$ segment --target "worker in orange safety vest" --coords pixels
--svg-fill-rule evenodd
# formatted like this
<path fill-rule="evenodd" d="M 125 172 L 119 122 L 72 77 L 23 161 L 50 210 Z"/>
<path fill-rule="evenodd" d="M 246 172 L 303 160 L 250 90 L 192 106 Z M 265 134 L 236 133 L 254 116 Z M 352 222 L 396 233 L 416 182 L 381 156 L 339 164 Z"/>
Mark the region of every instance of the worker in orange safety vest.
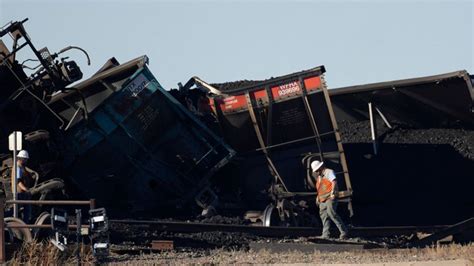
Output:
<path fill-rule="evenodd" d="M 337 193 L 338 191 L 336 177 L 333 170 L 325 167 L 323 162 L 316 160 L 311 163 L 312 174 L 316 181 L 316 191 L 317 189 L 316 203 L 319 207 L 319 212 L 323 225 L 322 238 L 329 238 L 330 234 L 330 220 L 332 220 L 340 232 L 340 239 L 348 239 L 348 231 L 341 218 L 336 212 L 338 200 L 337 199 Z"/>

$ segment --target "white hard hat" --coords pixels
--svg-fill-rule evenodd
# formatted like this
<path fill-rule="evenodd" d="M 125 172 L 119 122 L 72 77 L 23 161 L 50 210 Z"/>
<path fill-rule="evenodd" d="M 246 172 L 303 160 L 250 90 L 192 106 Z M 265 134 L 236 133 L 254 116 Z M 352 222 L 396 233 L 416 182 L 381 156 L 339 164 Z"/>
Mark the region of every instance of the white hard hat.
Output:
<path fill-rule="evenodd" d="M 315 172 L 316 171 L 323 166 L 323 162 L 321 162 L 317 160 L 313 161 L 311 164 L 312 172 Z"/>
<path fill-rule="evenodd" d="M 29 159 L 29 153 L 25 150 L 21 150 L 17 155 L 18 158 Z"/>

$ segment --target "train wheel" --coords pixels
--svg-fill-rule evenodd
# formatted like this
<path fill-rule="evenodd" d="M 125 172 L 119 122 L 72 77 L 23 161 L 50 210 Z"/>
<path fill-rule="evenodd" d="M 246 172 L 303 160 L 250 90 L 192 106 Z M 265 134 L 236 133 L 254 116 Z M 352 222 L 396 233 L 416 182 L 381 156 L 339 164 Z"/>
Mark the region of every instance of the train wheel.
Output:
<path fill-rule="evenodd" d="M 272 226 L 279 226 L 280 224 L 280 217 L 277 209 L 273 204 L 269 204 L 265 209 L 263 213 L 263 226 L 267 227 Z"/>
<path fill-rule="evenodd" d="M 41 225 L 50 224 L 51 222 L 51 217 L 50 213 L 46 212 L 42 212 L 38 217 L 35 222 L 35 225 Z M 34 230 L 33 228 L 33 235 L 36 239 L 37 238 L 44 236 L 44 233 L 48 231 L 48 229 L 35 228 Z"/>
<path fill-rule="evenodd" d="M 28 242 L 32 241 L 33 238 L 30 229 L 26 228 L 7 228 L 9 224 L 10 225 L 26 225 L 21 219 L 12 217 L 5 217 L 4 220 L 6 226 L 6 230 L 8 231 L 10 235 L 10 239 L 23 241 Z"/>

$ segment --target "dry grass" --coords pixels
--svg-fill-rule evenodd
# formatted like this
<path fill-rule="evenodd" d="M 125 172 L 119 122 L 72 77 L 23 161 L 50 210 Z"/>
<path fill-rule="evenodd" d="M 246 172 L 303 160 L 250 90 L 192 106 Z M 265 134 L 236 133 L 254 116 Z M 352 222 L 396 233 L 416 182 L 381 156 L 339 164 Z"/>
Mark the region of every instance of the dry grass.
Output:
<path fill-rule="evenodd" d="M 380 263 L 401 262 L 428 261 L 441 261 L 461 259 L 474 261 L 474 244 L 464 245 L 453 244 L 445 246 L 437 246 L 428 248 L 416 249 L 387 249 L 367 250 L 348 252 L 317 252 L 311 253 L 293 252 L 273 253 L 266 251 L 255 252 L 237 251 L 212 250 L 208 252 L 178 252 L 176 251 L 152 254 L 145 254 L 130 256 L 124 255 L 115 257 L 115 263 L 120 264 L 124 263 L 137 265 L 150 264 L 169 264 L 173 265 L 192 264 L 265 264 L 278 264 L 299 263 L 322 264 L 347 263 L 354 264 Z M 114 258 L 111 258 L 111 264 L 114 264 Z"/>
<path fill-rule="evenodd" d="M 62 252 L 51 243 L 45 240 L 43 241 L 36 241 L 24 243 L 19 250 L 14 253 L 12 259 L 7 263 L 11 265 L 55 265 L 76 264 L 77 260 L 75 256 L 77 248 L 75 244 L 68 246 L 65 251 Z M 81 264 L 86 265 L 90 265 L 94 264 L 94 259 L 90 247 L 82 244 L 80 247 L 81 260 Z"/>
<path fill-rule="evenodd" d="M 385 249 L 363 250 L 348 252 L 324 252 L 304 253 L 295 251 L 291 252 L 273 253 L 264 250 L 259 252 L 247 251 L 228 251 L 219 249 L 196 252 L 183 252 L 175 251 L 158 253 L 134 255 L 112 255 L 107 262 L 111 264 L 130 264 L 134 265 L 153 264 L 179 265 L 186 264 L 205 264 L 209 265 L 218 264 L 277 264 L 300 263 L 323 264 L 346 263 L 356 264 L 379 263 L 424 261 L 441 261 L 463 259 L 474 261 L 474 244 L 465 245 L 451 244 L 452 245 L 436 246 L 419 249 Z M 7 264 L 14 265 L 69 265 L 77 263 L 75 255 L 75 245 L 71 245 L 66 251 L 62 252 L 49 242 L 43 241 L 37 241 L 30 243 L 25 243 L 13 256 Z M 81 245 L 81 265 L 91 265 L 95 263 L 89 246 Z"/>

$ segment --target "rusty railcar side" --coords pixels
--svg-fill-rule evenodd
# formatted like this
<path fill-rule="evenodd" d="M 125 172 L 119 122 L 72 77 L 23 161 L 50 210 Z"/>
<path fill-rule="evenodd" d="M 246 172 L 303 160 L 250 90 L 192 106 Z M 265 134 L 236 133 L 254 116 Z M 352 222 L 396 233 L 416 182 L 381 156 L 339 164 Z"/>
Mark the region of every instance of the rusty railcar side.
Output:
<path fill-rule="evenodd" d="M 222 136 L 240 155 L 239 167 L 234 170 L 240 174 L 245 197 L 249 203 L 255 207 L 255 199 L 266 186 L 270 186 L 270 197 L 275 201 L 301 196 L 306 197 L 311 197 L 315 196 L 314 181 L 310 172 L 310 163 L 315 160 L 323 160 L 331 168 L 335 170 L 340 189 L 339 196 L 349 202 L 352 194 L 352 188 L 344 152 L 323 74 L 325 70 L 323 65 L 312 69 L 283 76 L 224 91 L 219 95 L 210 96 L 211 108 L 217 119 Z"/>

